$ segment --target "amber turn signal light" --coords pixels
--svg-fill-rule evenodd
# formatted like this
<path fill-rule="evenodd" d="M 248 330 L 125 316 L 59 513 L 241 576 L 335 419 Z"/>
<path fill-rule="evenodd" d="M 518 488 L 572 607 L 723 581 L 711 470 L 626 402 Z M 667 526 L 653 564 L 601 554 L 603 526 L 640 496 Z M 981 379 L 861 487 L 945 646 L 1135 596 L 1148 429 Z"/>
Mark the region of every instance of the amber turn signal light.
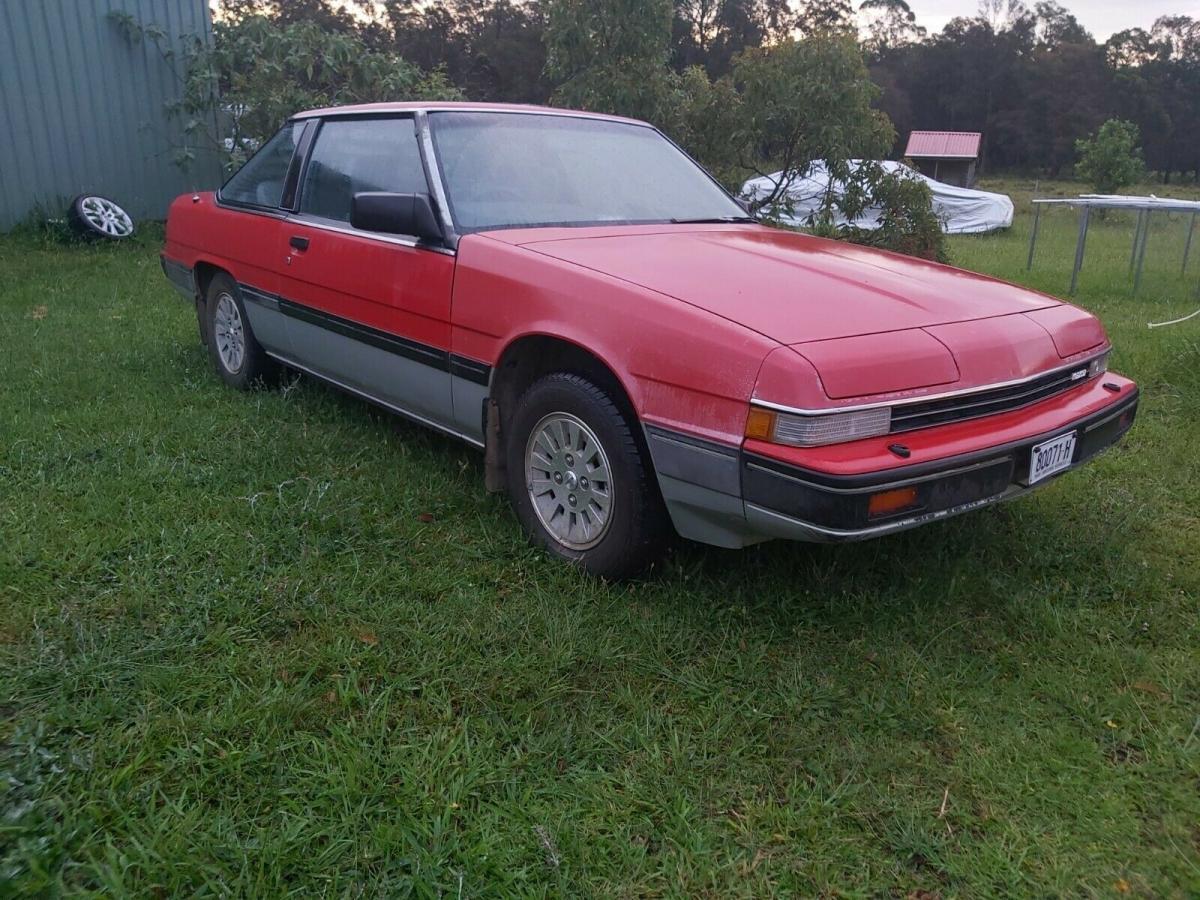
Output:
<path fill-rule="evenodd" d="M 775 415 L 772 411 L 757 407 L 751 407 L 747 419 L 745 431 L 745 437 L 763 440 L 771 440 L 773 435 L 775 420 Z"/>
<path fill-rule="evenodd" d="M 869 496 L 868 515 L 872 518 L 893 514 L 917 505 L 917 487 L 908 487 L 881 492 Z"/>

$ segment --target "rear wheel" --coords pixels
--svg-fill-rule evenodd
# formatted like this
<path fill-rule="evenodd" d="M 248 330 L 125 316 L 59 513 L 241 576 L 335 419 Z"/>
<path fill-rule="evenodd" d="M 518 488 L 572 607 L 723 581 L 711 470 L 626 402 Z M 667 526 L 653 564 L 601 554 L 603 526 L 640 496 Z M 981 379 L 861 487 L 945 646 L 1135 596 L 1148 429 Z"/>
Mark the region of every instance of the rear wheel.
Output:
<path fill-rule="evenodd" d="M 278 368 L 255 339 L 236 283 L 225 272 L 213 276 L 206 293 L 205 312 L 209 352 L 217 372 L 228 385 L 245 390 L 273 375 Z"/>
<path fill-rule="evenodd" d="M 532 540 L 552 553 L 598 576 L 615 579 L 636 575 L 659 558 L 672 532 L 650 465 L 630 422 L 607 392 L 581 376 L 557 372 L 538 380 L 518 399 L 506 430 L 506 462 L 511 500 L 519 519 Z"/>

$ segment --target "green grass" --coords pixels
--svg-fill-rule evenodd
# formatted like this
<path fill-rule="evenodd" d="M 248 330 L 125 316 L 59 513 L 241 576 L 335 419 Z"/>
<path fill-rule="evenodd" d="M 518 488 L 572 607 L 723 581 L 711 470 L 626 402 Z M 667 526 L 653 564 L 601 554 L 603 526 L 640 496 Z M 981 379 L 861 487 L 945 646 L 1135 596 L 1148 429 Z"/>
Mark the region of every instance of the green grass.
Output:
<path fill-rule="evenodd" d="M 1178 273 L 1182 220 L 1155 226 L 1141 297 L 1128 296 L 1129 222 L 1112 215 L 1094 227 L 1078 302 L 1102 315 L 1118 347 L 1112 363 L 1144 386 L 1140 421 L 1120 448 L 1025 500 L 875 542 L 836 548 L 774 543 L 737 553 L 684 545 L 655 578 L 620 586 L 599 585 L 527 548 L 503 499 L 485 494 L 477 455 L 306 379 L 245 396 L 220 385 L 196 339 L 194 316 L 165 283 L 151 237 L 126 246 L 64 246 L 34 235 L 0 240 L 0 895 L 667 896 L 1116 896 L 1193 896 L 1200 891 L 1200 322 L 1152 331 L 1145 324 L 1191 311 L 1200 258 L 1186 283 Z M 1011 233 L 951 242 L 956 263 L 1062 293 L 1076 234 L 1069 214 L 1049 215 L 1033 273 L 1023 271 L 1029 220 L 1025 202 Z"/>

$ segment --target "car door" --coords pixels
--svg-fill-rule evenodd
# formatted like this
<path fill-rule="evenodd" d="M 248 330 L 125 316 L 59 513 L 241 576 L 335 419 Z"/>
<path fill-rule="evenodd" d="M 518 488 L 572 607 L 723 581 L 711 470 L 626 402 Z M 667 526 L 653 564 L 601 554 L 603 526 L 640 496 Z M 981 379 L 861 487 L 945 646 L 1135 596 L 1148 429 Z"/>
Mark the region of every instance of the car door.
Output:
<path fill-rule="evenodd" d="M 357 230 L 350 225 L 351 199 L 358 192 L 429 192 L 412 116 L 332 117 L 321 122 L 300 179 L 296 211 L 285 219 L 281 233 L 280 304 L 286 318 L 293 363 L 417 418 L 446 427 L 452 423 L 449 365 L 451 291 L 455 257 L 450 250 L 419 245 L 415 238 Z"/>
<path fill-rule="evenodd" d="M 290 205 L 297 181 L 307 123 L 293 121 L 287 123 L 250 158 L 220 189 L 215 210 L 205 221 L 203 234 L 194 236 L 238 282 L 246 313 L 255 337 L 270 353 L 287 354 L 289 350 L 285 321 L 275 297 L 278 287 L 277 252 L 286 206 Z"/>

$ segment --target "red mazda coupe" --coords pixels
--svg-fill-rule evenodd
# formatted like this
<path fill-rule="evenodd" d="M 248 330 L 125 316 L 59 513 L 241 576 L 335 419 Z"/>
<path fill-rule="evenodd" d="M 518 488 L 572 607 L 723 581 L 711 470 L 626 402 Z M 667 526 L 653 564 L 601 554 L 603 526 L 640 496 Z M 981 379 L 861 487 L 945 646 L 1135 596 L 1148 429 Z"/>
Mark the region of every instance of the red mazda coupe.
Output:
<path fill-rule="evenodd" d="M 1051 297 L 950 267 L 763 226 L 661 132 L 642 122 L 579 112 L 486 104 L 390 103 L 309 111 L 291 118 L 218 192 L 180 196 L 170 208 L 162 264 L 167 277 L 196 307 L 202 338 L 222 379 L 247 388 L 281 365 L 300 370 L 484 450 L 486 487 L 506 491 L 525 530 L 552 553 L 606 578 L 629 575 L 651 563 L 672 533 L 727 548 L 775 538 L 830 542 L 881 536 L 1020 495 L 1089 460 L 1119 439 L 1134 421 L 1139 389 L 1106 369 L 1110 343 L 1095 316 Z"/>

